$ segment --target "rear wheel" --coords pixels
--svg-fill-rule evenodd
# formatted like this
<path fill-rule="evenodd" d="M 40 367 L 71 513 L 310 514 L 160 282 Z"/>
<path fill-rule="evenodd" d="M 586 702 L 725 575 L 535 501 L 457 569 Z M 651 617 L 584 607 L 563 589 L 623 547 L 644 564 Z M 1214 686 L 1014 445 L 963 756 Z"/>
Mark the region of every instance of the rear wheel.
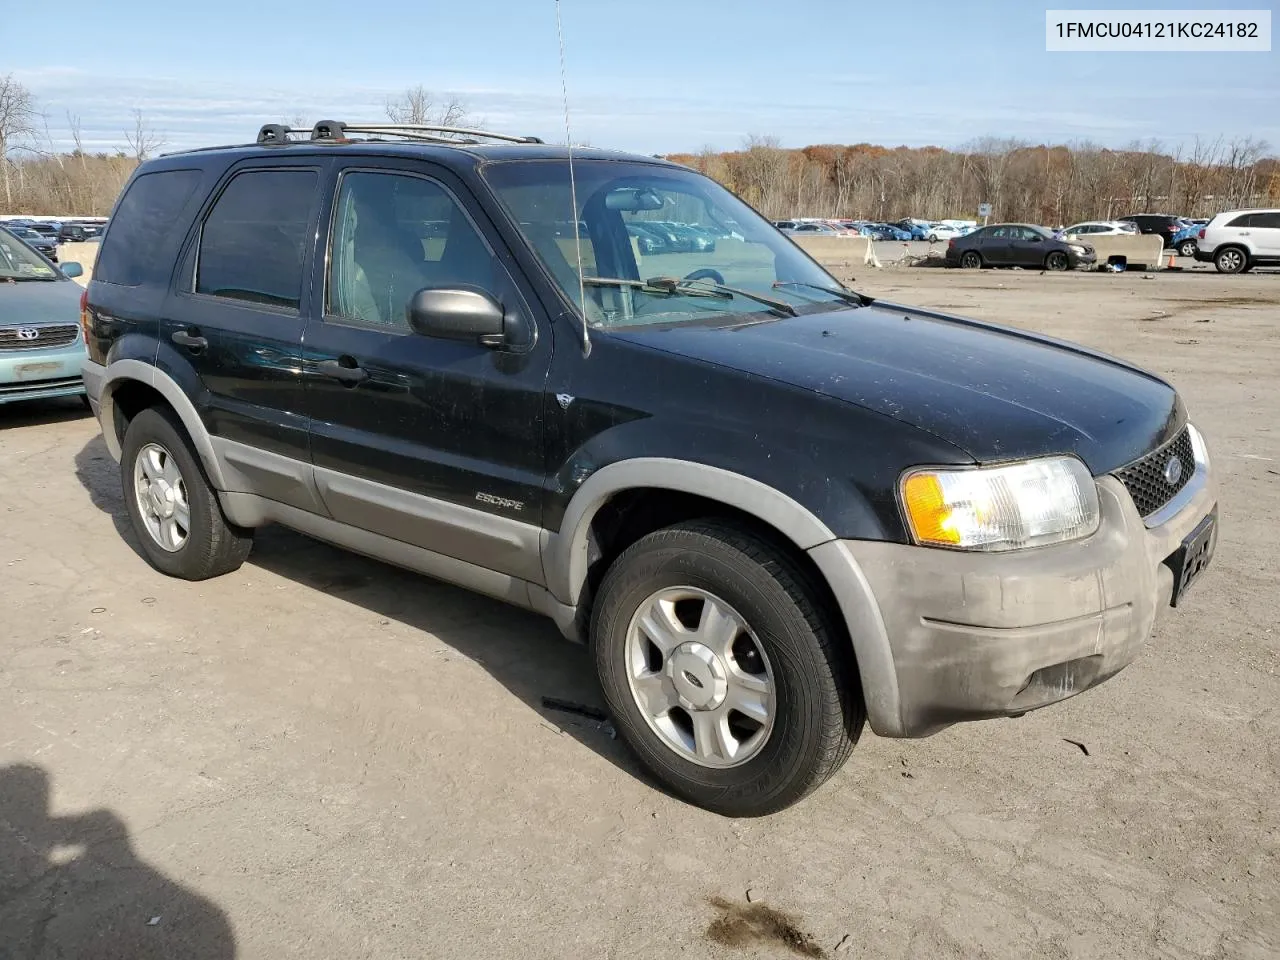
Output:
<path fill-rule="evenodd" d="M 253 532 L 231 525 L 223 514 L 217 497 L 188 441 L 182 423 L 168 408 L 150 407 L 137 414 L 130 423 L 122 445 L 121 474 L 124 497 L 135 533 L 151 566 L 166 574 L 188 580 L 202 580 L 238 569 L 250 553 Z"/>
<path fill-rule="evenodd" d="M 658 531 L 639 540 L 614 562 L 601 585 L 593 613 L 591 639 L 605 700 L 619 733 L 653 775 L 682 799 L 727 816 L 758 816 L 783 809 L 817 788 L 845 762 L 860 733 L 865 715 L 846 651 L 801 571 L 786 556 L 753 533 L 729 523 L 697 521 Z"/>
<path fill-rule="evenodd" d="M 1197 251 L 1197 245 L 1195 240 L 1186 240 L 1181 243 L 1179 247 L 1179 255 L 1186 257 L 1193 257 Z"/>
<path fill-rule="evenodd" d="M 1215 255 L 1214 260 L 1216 269 L 1223 273 L 1239 273 L 1245 270 L 1248 262 L 1245 252 L 1237 247 L 1229 247 L 1219 250 Z"/>
<path fill-rule="evenodd" d="M 976 251 L 970 250 L 964 252 L 960 258 L 959 263 L 962 268 L 969 269 L 978 269 L 982 267 L 983 263 L 981 255 Z"/>
<path fill-rule="evenodd" d="M 1060 251 L 1055 251 L 1048 254 L 1045 260 L 1045 266 L 1047 270 L 1056 271 L 1064 271 L 1070 268 L 1070 264 L 1069 259 L 1066 254 Z"/>

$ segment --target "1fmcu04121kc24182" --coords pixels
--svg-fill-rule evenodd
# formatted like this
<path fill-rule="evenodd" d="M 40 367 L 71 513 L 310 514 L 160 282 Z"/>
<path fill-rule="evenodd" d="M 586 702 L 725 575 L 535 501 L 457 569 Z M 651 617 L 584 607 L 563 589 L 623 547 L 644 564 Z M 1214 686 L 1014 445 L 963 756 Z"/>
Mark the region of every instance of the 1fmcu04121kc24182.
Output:
<path fill-rule="evenodd" d="M 866 723 L 884 737 L 921 737 L 959 721 L 1024 714 L 1090 688 L 1135 659 L 1161 607 L 1178 604 L 1215 549 L 1216 497 L 1205 443 L 1170 384 L 1122 361 L 1035 334 L 871 299 L 843 287 L 788 238 L 713 180 L 662 160 L 474 131 L 321 123 L 306 132 L 268 124 L 254 143 L 171 155 L 142 164 L 119 199 L 83 303 L 87 390 L 121 474 L 128 511 L 148 560 L 163 573 L 194 580 L 232 572 L 249 556 L 254 529 L 270 522 L 541 612 L 592 650 L 605 702 L 620 734 L 655 778 L 684 799 L 730 816 L 767 814 L 805 797 L 844 763 Z M 716 242 L 683 246 L 642 243 L 646 223 L 683 225 Z"/>

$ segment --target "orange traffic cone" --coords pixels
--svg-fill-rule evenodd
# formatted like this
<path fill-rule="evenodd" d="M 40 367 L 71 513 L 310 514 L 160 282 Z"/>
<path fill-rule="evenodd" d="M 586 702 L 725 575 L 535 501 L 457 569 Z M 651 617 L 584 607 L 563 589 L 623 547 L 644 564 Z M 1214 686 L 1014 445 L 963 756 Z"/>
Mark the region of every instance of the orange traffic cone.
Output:
<path fill-rule="evenodd" d="M 1168 257 L 1167 268 L 1171 269 L 1175 267 L 1175 256 L 1171 253 Z"/>

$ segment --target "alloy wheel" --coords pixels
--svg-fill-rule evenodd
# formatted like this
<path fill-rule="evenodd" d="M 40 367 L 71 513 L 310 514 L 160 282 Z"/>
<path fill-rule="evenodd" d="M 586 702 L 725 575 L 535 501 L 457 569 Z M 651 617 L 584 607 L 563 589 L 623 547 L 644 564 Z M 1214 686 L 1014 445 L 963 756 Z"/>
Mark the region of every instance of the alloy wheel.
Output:
<path fill-rule="evenodd" d="M 707 768 L 737 767 L 757 755 L 770 737 L 777 705 L 774 675 L 765 650 L 742 616 L 724 600 L 702 589 L 682 586 L 659 590 L 641 603 L 628 626 L 625 644 L 626 674 L 631 695 L 646 723 L 667 747 L 681 757 Z"/>

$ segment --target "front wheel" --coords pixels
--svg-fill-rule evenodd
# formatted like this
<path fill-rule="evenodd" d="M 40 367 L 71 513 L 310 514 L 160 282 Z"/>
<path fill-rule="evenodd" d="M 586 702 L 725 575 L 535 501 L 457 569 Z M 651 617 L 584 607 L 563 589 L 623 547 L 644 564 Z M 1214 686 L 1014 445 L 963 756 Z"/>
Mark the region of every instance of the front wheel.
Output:
<path fill-rule="evenodd" d="M 600 588 L 592 617 L 591 642 L 604 697 L 619 733 L 654 777 L 683 799 L 726 816 L 759 816 L 786 808 L 816 789 L 844 763 L 857 740 L 865 718 L 844 638 L 830 623 L 805 576 L 786 555 L 755 534 L 729 523 L 699 520 L 652 533 L 631 546 L 612 564 Z"/>
<path fill-rule="evenodd" d="M 133 417 L 125 434 L 120 464 L 123 494 L 134 531 L 150 564 L 164 574 L 189 580 L 202 580 L 236 570 L 245 561 L 252 546 L 252 532 L 230 524 L 223 514 L 216 495 L 188 441 L 180 420 L 167 408 L 150 407 Z"/>
<path fill-rule="evenodd" d="M 1070 265 L 1069 260 L 1066 254 L 1059 251 L 1049 253 L 1045 261 L 1045 266 L 1047 270 L 1054 271 L 1064 271 L 1068 269 Z"/>
<path fill-rule="evenodd" d="M 1228 247 L 1217 252 L 1214 258 L 1215 266 L 1219 272 L 1231 274 L 1244 272 L 1247 265 L 1247 257 L 1241 249 L 1234 247 Z"/>

